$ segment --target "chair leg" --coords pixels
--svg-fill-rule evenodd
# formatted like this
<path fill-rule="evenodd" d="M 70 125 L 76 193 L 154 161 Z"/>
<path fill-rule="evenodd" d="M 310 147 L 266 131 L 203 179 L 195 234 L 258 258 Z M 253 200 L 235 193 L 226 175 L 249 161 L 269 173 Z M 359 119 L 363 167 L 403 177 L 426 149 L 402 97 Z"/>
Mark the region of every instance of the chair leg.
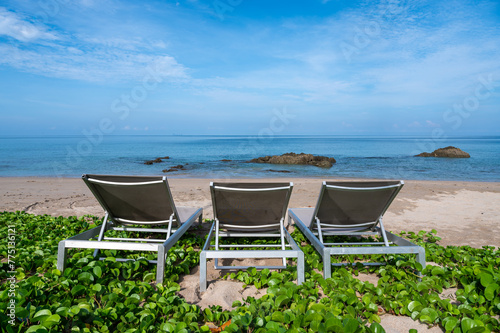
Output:
<path fill-rule="evenodd" d="M 200 254 L 200 292 L 202 292 L 206 291 L 207 287 L 207 269 L 206 254 L 203 250 Z"/>
<path fill-rule="evenodd" d="M 286 249 L 285 242 L 285 238 L 284 233 L 285 235 L 284 226 L 284 219 L 281 219 L 280 222 L 280 231 L 281 249 L 284 251 Z M 283 266 L 286 267 L 286 262 L 287 258 L 285 257 L 283 257 L 282 260 Z"/>
<path fill-rule="evenodd" d="M 322 253 L 323 265 L 324 265 L 323 270 L 323 275 L 324 279 L 331 278 L 331 255 L 328 250 L 328 249 L 325 248 L 323 254 Z"/>
<path fill-rule="evenodd" d="M 109 219 L 109 214 L 106 212 L 99 235 L 97 241 L 101 242 L 107 229 L 108 217 Z M 94 258 L 97 258 L 99 253 L 99 249 L 95 249 L 93 254 Z"/>
<path fill-rule="evenodd" d="M 304 254 L 302 251 L 298 253 L 297 262 L 297 280 L 298 285 L 300 285 L 305 282 L 305 265 Z"/>
<path fill-rule="evenodd" d="M 64 271 L 66 261 L 67 257 L 67 249 L 65 246 L 65 241 L 60 241 L 58 245 L 57 267 L 58 270 L 62 272 Z"/>
<path fill-rule="evenodd" d="M 382 216 L 379 220 L 379 224 L 381 233 L 384 241 L 385 246 L 389 247 L 389 244 L 386 233 L 384 226 L 383 227 Z"/>
<path fill-rule="evenodd" d="M 323 236 L 321 228 L 320 220 L 317 218 L 315 219 L 318 232 L 318 236 L 321 243 L 324 243 L 323 238 Z"/>
<path fill-rule="evenodd" d="M 156 282 L 157 284 L 162 283 L 163 283 L 164 278 L 165 264 L 165 258 L 166 254 L 165 251 L 165 247 L 161 246 L 158 247 L 157 265 Z"/>
<path fill-rule="evenodd" d="M 424 248 L 419 246 L 417 255 L 416 256 L 416 260 L 422 265 L 422 269 L 425 269 L 426 265 L 425 249 Z M 422 277 L 423 277 L 422 273 L 420 270 L 418 273 L 419 277 Z M 419 278 L 419 282 L 421 279 Z"/>

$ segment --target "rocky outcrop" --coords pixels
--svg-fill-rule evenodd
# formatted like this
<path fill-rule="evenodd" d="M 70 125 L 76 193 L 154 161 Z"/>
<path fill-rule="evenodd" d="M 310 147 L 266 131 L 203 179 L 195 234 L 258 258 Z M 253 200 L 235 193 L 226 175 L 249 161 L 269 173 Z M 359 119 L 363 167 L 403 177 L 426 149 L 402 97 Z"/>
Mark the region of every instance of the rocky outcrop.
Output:
<path fill-rule="evenodd" d="M 311 165 L 323 168 L 330 168 L 336 161 L 333 157 L 319 156 L 315 156 L 311 154 L 307 154 L 303 153 L 297 154 L 292 152 L 281 155 L 277 155 L 261 157 L 247 161 L 253 163 L 259 163 L 282 164 L 310 165 Z"/>
<path fill-rule="evenodd" d="M 184 166 L 182 165 L 178 165 L 174 166 L 170 167 L 172 168 L 162 170 L 162 172 L 166 173 L 168 172 L 172 172 L 182 170 L 184 170 Z"/>
<path fill-rule="evenodd" d="M 449 146 L 444 148 L 440 148 L 432 152 L 433 153 L 424 152 L 415 156 L 419 157 L 437 157 L 458 158 L 470 158 L 470 154 L 467 153 L 458 148 L 451 146 Z"/>
<path fill-rule="evenodd" d="M 169 159 L 169 156 L 164 156 L 166 157 L 159 157 L 153 160 L 150 160 L 143 163 L 147 165 L 152 165 L 154 163 L 159 163 L 163 162 L 164 159 Z"/>

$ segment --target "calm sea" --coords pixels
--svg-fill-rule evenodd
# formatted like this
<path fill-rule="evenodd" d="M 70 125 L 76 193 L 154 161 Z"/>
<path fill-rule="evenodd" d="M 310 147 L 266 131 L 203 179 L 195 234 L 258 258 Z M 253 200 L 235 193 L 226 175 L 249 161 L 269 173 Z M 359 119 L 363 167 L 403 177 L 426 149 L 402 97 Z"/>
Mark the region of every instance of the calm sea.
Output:
<path fill-rule="evenodd" d="M 166 175 L 170 177 L 232 178 L 293 177 L 403 179 L 437 180 L 500 181 L 500 137 L 467 137 L 436 140 L 422 137 L 310 136 L 251 137 L 243 136 L 106 136 L 102 137 L 59 136 L 55 137 L 0 137 L 0 176 L 78 177 L 85 173 L 141 175 Z M 289 152 L 302 152 L 333 157 L 338 161 L 331 169 L 324 169 L 311 166 L 258 164 L 244 162 L 259 156 L 282 154 Z M 472 155 L 470 159 L 417 158 L 412 155 L 450 145 L 458 147 Z M 166 156 L 171 158 L 161 163 L 145 165 L 145 161 Z M 184 170 L 166 173 L 161 171 L 180 164 L 184 165 Z M 274 171 L 289 171 L 284 173 Z"/>

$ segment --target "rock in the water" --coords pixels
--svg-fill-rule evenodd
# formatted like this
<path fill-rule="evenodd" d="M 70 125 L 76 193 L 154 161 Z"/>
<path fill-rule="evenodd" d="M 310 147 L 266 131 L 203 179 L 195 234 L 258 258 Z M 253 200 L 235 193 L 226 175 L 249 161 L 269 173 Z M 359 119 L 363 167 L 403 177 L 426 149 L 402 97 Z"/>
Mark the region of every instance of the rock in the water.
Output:
<path fill-rule="evenodd" d="M 182 165 L 178 165 L 174 166 L 170 167 L 172 168 L 162 170 L 162 172 L 166 173 L 168 172 L 172 172 L 182 170 L 184 169 L 184 166 Z"/>
<path fill-rule="evenodd" d="M 149 165 L 153 164 L 154 163 L 160 163 L 164 160 L 162 159 L 169 159 L 169 156 L 164 156 L 166 157 L 159 157 L 153 160 L 151 160 L 144 162 L 144 164 Z"/>
<path fill-rule="evenodd" d="M 333 157 L 319 156 L 315 156 L 311 154 L 307 154 L 303 153 L 297 154 L 292 152 L 281 155 L 268 156 L 256 158 L 249 161 L 251 163 L 259 163 L 282 164 L 290 164 L 311 165 L 324 168 L 330 168 L 336 161 Z"/>
<path fill-rule="evenodd" d="M 451 146 L 449 146 L 444 148 L 440 148 L 432 152 L 433 153 L 424 152 L 415 156 L 419 157 L 438 157 L 459 158 L 470 158 L 470 154 L 467 153 L 458 148 Z"/>
<path fill-rule="evenodd" d="M 291 173 L 291 171 L 285 170 L 281 170 L 267 169 L 268 170 L 264 170 L 269 172 L 284 173 Z"/>

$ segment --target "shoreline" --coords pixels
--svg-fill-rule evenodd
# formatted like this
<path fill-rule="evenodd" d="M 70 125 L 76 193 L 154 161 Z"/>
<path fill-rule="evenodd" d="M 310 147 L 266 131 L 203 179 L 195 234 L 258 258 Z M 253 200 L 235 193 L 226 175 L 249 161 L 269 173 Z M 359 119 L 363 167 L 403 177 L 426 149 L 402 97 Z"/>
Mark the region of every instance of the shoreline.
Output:
<path fill-rule="evenodd" d="M 251 178 L 237 177 L 229 177 L 223 178 L 217 177 L 209 178 L 202 176 L 191 176 L 187 175 L 183 176 L 176 176 L 175 174 L 166 173 L 162 174 L 129 174 L 135 176 L 147 176 L 158 177 L 165 176 L 169 179 L 189 179 L 215 181 L 229 181 L 231 180 L 242 181 L 246 180 L 251 181 L 262 179 L 279 181 L 311 179 L 323 181 L 341 181 L 345 180 L 354 181 L 396 180 L 402 180 L 405 182 L 431 182 L 454 183 L 500 184 L 500 180 L 496 181 L 486 180 L 464 180 L 434 179 L 418 179 L 406 178 L 404 179 L 396 177 L 392 178 L 378 178 L 348 177 L 334 176 L 336 177 L 329 177 L 313 175 L 294 175 L 284 174 L 280 177 L 275 174 L 269 174 Z M 41 179 L 52 180 L 81 179 L 81 176 L 4 176 L 0 175 L 0 179 Z M 130 175 L 117 173 L 113 175 Z M 89 174 L 96 174 L 94 173 L 86 173 Z"/>
<path fill-rule="evenodd" d="M 438 181 L 405 180 L 405 185 L 384 216 L 384 225 L 387 230 L 397 233 L 404 231 L 437 230 L 442 245 L 469 245 L 475 247 L 486 245 L 500 246 L 500 225 L 497 215 L 500 210 L 500 182 Z M 80 178 L 12 177 L 0 177 L 0 211 L 25 211 L 29 213 L 40 215 L 46 214 L 56 216 L 81 216 L 89 214 L 101 217 L 104 211 Z M 182 206 L 203 207 L 203 219 L 212 219 L 212 207 L 209 187 L 210 181 L 220 181 L 277 182 L 290 181 L 295 183 L 288 208 L 314 207 L 317 201 L 321 184 L 326 178 L 301 177 L 232 179 L 182 178 L 168 177 L 169 184 L 176 204 Z M 346 181 L 346 178 L 328 179 Z M 354 178 L 349 180 L 367 180 Z"/>

